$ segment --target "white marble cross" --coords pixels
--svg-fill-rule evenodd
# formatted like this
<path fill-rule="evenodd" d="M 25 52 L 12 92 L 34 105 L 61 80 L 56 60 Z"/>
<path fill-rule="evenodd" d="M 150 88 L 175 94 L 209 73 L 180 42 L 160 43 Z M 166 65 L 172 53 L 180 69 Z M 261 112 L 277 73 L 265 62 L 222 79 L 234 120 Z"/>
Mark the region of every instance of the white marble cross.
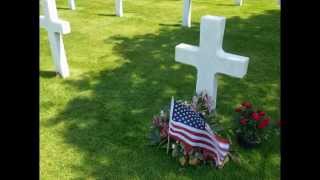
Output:
<path fill-rule="evenodd" d="M 208 16 L 210 15 L 201 17 L 200 38 L 200 45 L 199 47 L 186 44 L 183 43 L 176 46 L 175 49 L 175 60 L 182 63 L 190 65 L 195 66 L 197 70 L 197 74 L 196 93 L 198 94 L 202 92 L 202 91 L 206 91 L 213 101 L 213 110 L 216 106 L 217 84 L 217 78 L 216 73 L 222 73 L 234 77 L 242 78 L 246 74 L 249 61 L 249 58 L 224 52 L 222 48 L 223 38 L 225 26 L 225 17 L 212 16 Z"/>
<path fill-rule="evenodd" d="M 69 22 L 61 20 L 58 17 L 55 0 L 44 0 L 44 4 L 43 4 L 45 16 L 40 16 L 40 25 L 41 27 L 46 29 L 48 33 L 48 37 L 51 49 L 51 53 L 53 57 L 56 71 L 64 78 L 68 76 L 69 76 L 69 70 L 66 56 L 64 48 L 63 39 L 62 34 L 65 34 L 70 33 L 71 29 L 70 28 Z"/>
<path fill-rule="evenodd" d="M 186 27 L 191 27 L 191 0 L 184 0 L 183 9 L 183 16 L 182 25 Z"/>
<path fill-rule="evenodd" d="M 75 4 L 75 0 L 68 0 L 69 7 L 71 10 L 75 10 L 76 8 Z"/>
<path fill-rule="evenodd" d="M 122 1 L 124 0 L 115 0 L 115 5 L 116 15 L 120 17 L 123 16 L 123 2 Z"/>
<path fill-rule="evenodd" d="M 243 2 L 243 0 L 235 0 L 236 5 L 242 6 Z"/>

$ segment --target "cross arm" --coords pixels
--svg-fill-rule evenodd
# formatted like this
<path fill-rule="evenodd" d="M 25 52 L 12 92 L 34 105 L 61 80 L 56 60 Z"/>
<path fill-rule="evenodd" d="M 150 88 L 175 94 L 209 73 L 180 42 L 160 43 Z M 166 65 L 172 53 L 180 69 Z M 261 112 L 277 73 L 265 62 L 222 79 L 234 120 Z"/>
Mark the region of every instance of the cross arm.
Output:
<path fill-rule="evenodd" d="M 70 26 L 69 22 L 61 20 L 54 20 L 50 22 L 50 21 L 43 16 L 40 16 L 40 27 L 49 28 L 50 26 L 50 30 L 54 32 L 59 32 L 63 34 L 67 34 L 71 32 Z"/>
<path fill-rule="evenodd" d="M 237 55 L 229 53 L 223 52 L 225 51 L 220 51 L 218 54 L 219 58 L 221 61 L 221 66 L 225 67 L 223 69 L 224 70 L 218 71 L 218 72 L 229 75 L 234 77 L 241 78 L 247 73 L 248 64 L 249 62 L 249 58 L 247 57 Z M 219 68 L 221 69 L 223 68 Z"/>
<path fill-rule="evenodd" d="M 199 49 L 198 47 L 182 43 L 175 47 L 175 60 L 182 63 L 189 65 L 196 66 L 196 59 Z"/>

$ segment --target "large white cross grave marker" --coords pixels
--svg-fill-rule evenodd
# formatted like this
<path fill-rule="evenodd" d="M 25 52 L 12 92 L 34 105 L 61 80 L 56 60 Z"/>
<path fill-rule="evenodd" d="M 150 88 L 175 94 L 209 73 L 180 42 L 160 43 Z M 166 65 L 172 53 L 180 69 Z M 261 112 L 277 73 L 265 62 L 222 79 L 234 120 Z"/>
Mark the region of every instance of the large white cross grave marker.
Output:
<path fill-rule="evenodd" d="M 200 43 L 199 47 L 186 44 L 182 43 L 175 47 L 175 60 L 182 63 L 190 65 L 195 66 L 197 70 L 197 74 L 196 93 L 199 94 L 203 91 L 206 91 L 213 101 L 213 105 L 212 109 L 216 109 L 217 81 L 217 74 L 222 73 L 234 77 L 242 78 L 246 74 L 249 61 L 249 58 L 224 52 L 222 48 L 223 38 L 225 26 L 225 17 L 212 16 L 208 16 L 210 15 L 201 17 L 200 34 Z"/>
<path fill-rule="evenodd" d="M 70 9 L 73 10 L 77 9 L 76 8 L 75 4 L 75 0 L 68 0 L 68 4 Z"/>
<path fill-rule="evenodd" d="M 183 16 L 182 25 L 186 27 L 191 27 L 191 0 L 184 0 L 183 9 Z"/>
<path fill-rule="evenodd" d="M 69 70 L 66 56 L 64 48 L 63 39 L 62 34 L 66 34 L 70 33 L 70 26 L 69 22 L 61 20 L 58 17 L 55 0 L 44 0 L 44 2 L 43 6 L 45 15 L 44 16 L 40 16 L 40 25 L 41 27 L 46 29 L 48 33 L 48 37 L 51 49 L 51 53 L 53 57 L 56 71 L 64 78 L 68 76 L 69 76 Z"/>
<path fill-rule="evenodd" d="M 115 5 L 116 15 L 120 17 L 123 16 L 123 4 L 122 0 L 115 0 Z"/>

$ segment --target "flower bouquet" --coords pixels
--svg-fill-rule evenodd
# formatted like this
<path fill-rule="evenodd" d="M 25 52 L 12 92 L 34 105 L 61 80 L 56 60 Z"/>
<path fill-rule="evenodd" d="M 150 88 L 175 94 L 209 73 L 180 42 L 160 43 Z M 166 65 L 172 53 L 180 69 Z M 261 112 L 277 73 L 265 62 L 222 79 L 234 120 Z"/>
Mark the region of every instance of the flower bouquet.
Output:
<path fill-rule="evenodd" d="M 255 110 L 250 102 L 243 102 L 240 107 L 236 108 L 235 111 L 237 113 L 235 117 L 236 124 L 237 126 L 236 130 L 237 138 L 239 145 L 240 145 L 245 148 L 251 148 L 255 147 L 263 142 L 269 138 L 271 132 L 270 117 L 268 117 L 264 111 L 259 110 Z"/>
<path fill-rule="evenodd" d="M 217 166 L 214 155 L 205 149 L 197 147 L 193 147 L 181 141 L 175 140 L 171 138 L 168 138 L 169 125 L 170 111 L 170 105 L 160 111 L 160 114 L 153 117 L 149 138 L 152 145 L 157 145 L 161 148 L 167 148 L 168 154 L 171 149 L 171 156 L 179 161 L 182 166 L 191 165 L 195 166 L 202 164 L 210 164 L 214 167 L 221 168 L 228 160 L 228 156 L 224 160 L 222 165 Z M 212 100 L 208 95 L 204 92 L 199 95 L 193 96 L 191 103 L 185 102 L 180 102 L 189 107 L 194 111 L 199 113 L 200 115 L 212 129 L 215 133 L 216 137 L 221 137 L 216 133 L 221 131 L 222 129 L 216 121 L 214 121 L 215 113 L 212 108 Z"/>

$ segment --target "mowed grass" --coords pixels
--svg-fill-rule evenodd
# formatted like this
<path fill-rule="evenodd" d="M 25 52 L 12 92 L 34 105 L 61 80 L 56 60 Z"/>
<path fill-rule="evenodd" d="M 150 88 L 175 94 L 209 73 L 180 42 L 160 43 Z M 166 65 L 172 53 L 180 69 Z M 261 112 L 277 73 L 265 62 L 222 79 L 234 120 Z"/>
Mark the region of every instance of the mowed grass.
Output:
<path fill-rule="evenodd" d="M 253 151 L 239 148 L 234 138 L 232 146 L 240 152 L 241 165 L 229 161 L 221 171 L 208 166 L 180 168 L 178 162 L 166 154 L 165 150 L 148 146 L 147 136 L 152 116 L 169 103 L 172 95 L 179 99 L 190 99 L 195 92 L 196 68 L 175 62 L 174 57 L 176 44 L 183 43 L 199 45 L 199 24 L 201 16 L 208 15 L 225 16 L 227 19 L 223 47 L 224 51 L 250 57 L 250 61 L 247 74 L 242 80 L 223 75 L 219 76 L 217 107 L 218 117 L 226 128 L 232 127 L 233 109 L 244 100 L 250 100 L 253 104 L 266 110 L 273 120 L 278 120 L 280 116 L 280 24 L 280 11 L 276 0 L 246 0 L 242 7 L 235 6 L 233 0 L 192 0 L 192 28 L 180 27 L 182 15 L 182 0 L 124 0 L 124 17 L 114 17 L 114 0 L 76 0 L 76 11 L 68 10 L 67 0 L 57 0 L 59 17 L 70 22 L 72 32 L 64 37 L 64 42 L 71 74 L 69 78 L 63 79 L 55 75 L 46 31 L 41 29 L 40 36 L 40 179 L 202 179 L 236 179 L 241 180 L 280 179 L 280 136 L 275 136 L 268 142 Z"/>

